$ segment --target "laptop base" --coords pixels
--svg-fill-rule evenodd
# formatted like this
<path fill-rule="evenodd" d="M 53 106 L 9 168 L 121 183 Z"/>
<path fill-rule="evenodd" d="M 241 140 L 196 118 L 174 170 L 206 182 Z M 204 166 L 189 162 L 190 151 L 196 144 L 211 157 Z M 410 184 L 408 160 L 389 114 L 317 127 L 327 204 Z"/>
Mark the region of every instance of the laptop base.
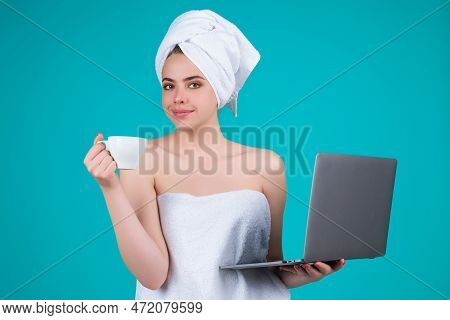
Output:
<path fill-rule="evenodd" d="M 219 266 L 220 271 L 221 270 L 228 269 L 232 269 L 236 270 L 241 269 L 265 268 L 267 268 L 285 266 L 292 266 L 297 264 L 301 265 L 309 262 L 304 261 L 304 259 L 299 259 L 297 260 L 284 260 L 269 262 L 257 263 L 245 264 L 233 265 L 223 266 Z"/>

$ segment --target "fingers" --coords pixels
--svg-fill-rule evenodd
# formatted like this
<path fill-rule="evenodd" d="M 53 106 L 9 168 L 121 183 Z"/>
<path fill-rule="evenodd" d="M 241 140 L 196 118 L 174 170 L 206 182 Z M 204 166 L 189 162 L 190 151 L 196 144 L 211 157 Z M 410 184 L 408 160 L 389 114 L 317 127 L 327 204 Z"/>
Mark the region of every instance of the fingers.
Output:
<path fill-rule="evenodd" d="M 333 271 L 332 267 L 322 262 L 315 262 L 314 265 L 322 274 L 327 275 L 332 273 Z"/>
<path fill-rule="evenodd" d="M 94 146 L 96 145 L 98 141 L 102 141 L 103 140 L 103 136 L 102 133 L 98 133 L 94 140 L 93 146 L 94 144 Z"/>
<path fill-rule="evenodd" d="M 103 144 L 97 144 L 97 145 L 92 147 L 88 152 L 84 159 L 84 162 L 85 164 L 90 161 L 101 151 L 105 148 Z"/>
<path fill-rule="evenodd" d="M 345 263 L 345 259 L 340 259 L 333 267 L 323 262 L 315 262 L 313 266 L 307 263 L 302 265 L 303 266 L 297 265 L 292 266 L 294 267 L 286 266 L 282 266 L 278 268 L 281 270 L 286 271 L 301 276 L 306 279 L 307 278 L 309 282 L 317 281 L 330 274 L 342 268 Z"/>
<path fill-rule="evenodd" d="M 295 264 L 297 265 L 294 265 L 294 270 L 295 268 L 296 273 L 300 274 L 304 276 L 308 276 L 307 272 L 299 265 Z"/>
<path fill-rule="evenodd" d="M 88 152 L 84 159 L 84 164 L 86 165 L 93 159 L 103 150 L 105 149 L 105 146 L 101 143 L 96 143 L 99 141 L 103 140 L 103 136 L 100 132 L 100 134 L 98 134 L 94 140 L 94 145 Z"/>
<path fill-rule="evenodd" d="M 94 144 L 90 149 L 84 159 L 84 163 L 89 172 L 97 181 L 101 187 L 113 187 L 120 183 L 118 177 L 115 172 L 118 166 L 104 144 L 98 142 L 103 141 L 103 136 L 100 132 L 94 139 L 93 144 Z"/>
<path fill-rule="evenodd" d="M 304 264 L 302 267 L 310 277 L 314 279 L 318 279 L 322 277 L 323 276 L 319 270 L 318 270 L 314 267 L 308 264 Z"/>
<path fill-rule="evenodd" d="M 338 263 L 337 262 L 336 266 L 333 267 L 333 272 L 340 270 L 345 264 L 346 260 L 345 262 L 345 259 L 340 259 Z"/>
<path fill-rule="evenodd" d="M 105 172 L 105 176 L 108 176 L 114 172 L 117 168 L 117 163 L 114 161 L 112 161 L 106 169 Z"/>
<path fill-rule="evenodd" d="M 113 160 L 111 156 L 107 155 L 108 156 L 104 157 L 102 161 L 101 161 L 96 169 L 97 170 L 99 174 L 104 173 L 104 172 L 111 163 Z"/>
<path fill-rule="evenodd" d="M 109 154 L 105 154 L 107 155 L 102 159 L 98 165 L 94 166 L 90 169 L 90 171 L 94 177 L 102 179 L 106 179 L 112 175 L 110 174 L 114 174 L 116 167 L 117 169 L 117 164 Z"/>
<path fill-rule="evenodd" d="M 335 263 L 334 263 L 331 265 L 321 262 L 315 262 L 314 265 L 319 271 L 325 275 L 326 275 L 330 274 L 339 270 L 344 266 L 345 262 L 345 260 L 344 259 L 340 259 L 340 260 Z"/>
<path fill-rule="evenodd" d="M 110 154 L 108 150 L 104 149 L 91 161 L 92 165 L 95 167 L 101 164 L 101 163 L 106 157 L 110 156 Z"/>
<path fill-rule="evenodd" d="M 84 162 L 90 173 L 97 175 L 104 174 L 104 172 L 114 160 L 109 152 L 103 144 L 98 142 L 103 140 L 103 136 L 102 133 L 98 133 L 94 140 L 94 144 L 89 151 L 85 157 Z"/>
<path fill-rule="evenodd" d="M 280 270 L 292 273 L 295 273 L 292 267 L 288 267 L 280 266 L 279 268 Z"/>
<path fill-rule="evenodd" d="M 282 266 L 278 268 L 281 270 L 286 271 L 294 274 L 298 274 L 306 276 L 308 275 L 305 270 L 298 265 L 297 264 L 293 266 Z"/>

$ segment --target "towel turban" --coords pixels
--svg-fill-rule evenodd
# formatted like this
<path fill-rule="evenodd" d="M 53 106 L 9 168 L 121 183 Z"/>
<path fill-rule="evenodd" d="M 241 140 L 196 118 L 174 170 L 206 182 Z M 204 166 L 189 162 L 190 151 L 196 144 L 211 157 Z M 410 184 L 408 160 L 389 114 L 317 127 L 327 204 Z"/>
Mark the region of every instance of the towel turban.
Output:
<path fill-rule="evenodd" d="M 203 74 L 212 87 L 216 96 L 218 109 L 227 106 L 232 110 L 235 117 L 237 117 L 237 100 L 239 91 L 260 59 L 260 54 L 236 26 L 211 10 L 192 10 L 178 16 L 170 26 L 158 49 L 155 61 L 156 72 L 160 83 L 162 84 L 162 70 L 168 54 L 178 45 L 188 59 L 193 62 Z"/>

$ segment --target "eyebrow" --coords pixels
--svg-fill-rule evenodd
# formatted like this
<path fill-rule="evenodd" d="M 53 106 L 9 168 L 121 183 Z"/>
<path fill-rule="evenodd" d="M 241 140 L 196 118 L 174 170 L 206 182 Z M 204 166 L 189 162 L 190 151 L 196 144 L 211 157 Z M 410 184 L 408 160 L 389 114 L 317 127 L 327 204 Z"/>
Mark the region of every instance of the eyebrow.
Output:
<path fill-rule="evenodd" d="M 207 80 L 202 77 L 197 75 L 193 75 L 195 76 L 186 77 L 188 78 L 183 79 L 183 81 L 187 81 L 198 78 L 205 80 Z M 172 82 L 176 82 L 174 80 L 166 77 L 167 78 L 163 78 L 162 81 L 167 80 Z"/>

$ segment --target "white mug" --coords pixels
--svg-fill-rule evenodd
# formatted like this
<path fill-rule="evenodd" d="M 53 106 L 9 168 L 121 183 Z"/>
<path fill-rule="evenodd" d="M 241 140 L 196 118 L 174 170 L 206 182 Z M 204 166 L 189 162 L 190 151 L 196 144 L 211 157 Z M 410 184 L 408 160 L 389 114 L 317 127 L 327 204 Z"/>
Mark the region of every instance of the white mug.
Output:
<path fill-rule="evenodd" d="M 139 160 L 145 149 L 145 145 L 146 139 L 137 137 L 125 136 L 111 136 L 106 140 L 99 141 L 96 143 L 103 143 L 117 164 L 118 169 L 137 169 L 139 164 Z"/>

